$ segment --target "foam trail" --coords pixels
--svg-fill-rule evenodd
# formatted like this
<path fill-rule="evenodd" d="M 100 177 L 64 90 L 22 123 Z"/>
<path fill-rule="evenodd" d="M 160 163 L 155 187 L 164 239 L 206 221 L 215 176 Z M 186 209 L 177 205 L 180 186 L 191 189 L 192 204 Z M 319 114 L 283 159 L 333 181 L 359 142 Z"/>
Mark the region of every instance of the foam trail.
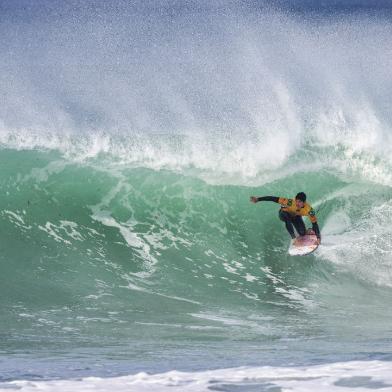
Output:
<path fill-rule="evenodd" d="M 355 270 L 356 275 L 362 278 L 377 284 L 392 286 L 391 262 L 392 258 L 392 234 L 389 223 L 392 216 L 391 202 L 387 202 L 377 206 L 372 207 L 371 210 L 365 213 L 362 219 L 352 222 L 348 215 L 342 211 L 336 212 L 329 217 L 324 228 L 324 232 L 326 236 L 326 246 L 320 248 L 319 255 L 335 263 L 342 264 Z"/>

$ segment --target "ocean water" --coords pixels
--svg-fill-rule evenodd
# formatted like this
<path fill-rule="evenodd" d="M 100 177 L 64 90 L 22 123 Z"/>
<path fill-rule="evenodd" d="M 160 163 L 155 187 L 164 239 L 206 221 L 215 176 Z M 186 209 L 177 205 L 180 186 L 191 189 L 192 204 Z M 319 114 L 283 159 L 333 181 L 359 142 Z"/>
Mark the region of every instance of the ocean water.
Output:
<path fill-rule="evenodd" d="M 344 6 L 326 2 L 322 7 L 308 0 L 294 4 L 251 2 L 160 2 L 0 1 L 0 390 L 45 391 L 105 390 L 132 391 L 297 391 L 392 390 L 392 109 L 391 11 L 387 3 L 346 2 Z M 287 253 L 289 239 L 274 203 L 250 204 L 250 195 L 292 196 L 304 190 L 317 212 L 323 244 L 308 257 L 290 257 Z"/>

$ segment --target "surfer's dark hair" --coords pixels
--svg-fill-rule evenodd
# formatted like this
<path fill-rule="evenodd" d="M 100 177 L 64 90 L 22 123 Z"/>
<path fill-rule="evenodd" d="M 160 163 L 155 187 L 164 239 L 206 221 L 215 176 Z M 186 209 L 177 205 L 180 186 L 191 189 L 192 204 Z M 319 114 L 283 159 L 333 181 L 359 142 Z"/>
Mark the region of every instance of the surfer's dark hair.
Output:
<path fill-rule="evenodd" d="M 300 192 L 296 195 L 295 199 L 299 200 L 303 202 L 307 201 L 306 200 L 306 194 L 304 192 Z"/>

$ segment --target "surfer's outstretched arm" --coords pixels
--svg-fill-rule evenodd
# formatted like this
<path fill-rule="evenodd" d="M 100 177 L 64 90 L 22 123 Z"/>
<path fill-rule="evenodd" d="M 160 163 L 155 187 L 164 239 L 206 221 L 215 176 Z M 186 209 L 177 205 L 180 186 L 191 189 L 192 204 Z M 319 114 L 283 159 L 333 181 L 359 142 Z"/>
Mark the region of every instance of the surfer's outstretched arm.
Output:
<path fill-rule="evenodd" d="M 271 196 L 265 196 L 261 197 L 251 196 L 250 201 L 254 203 L 256 203 L 260 201 L 273 201 L 271 202 L 279 203 L 279 197 Z"/>

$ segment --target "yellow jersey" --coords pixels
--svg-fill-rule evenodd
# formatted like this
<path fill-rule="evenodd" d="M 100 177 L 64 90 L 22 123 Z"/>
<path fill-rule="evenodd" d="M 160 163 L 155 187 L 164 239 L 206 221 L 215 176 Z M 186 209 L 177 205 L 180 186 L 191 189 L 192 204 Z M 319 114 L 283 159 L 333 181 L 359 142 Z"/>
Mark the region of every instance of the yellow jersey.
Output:
<path fill-rule="evenodd" d="M 298 215 L 303 216 L 308 216 L 310 220 L 313 224 L 317 222 L 317 220 L 314 209 L 307 203 L 305 202 L 303 207 L 301 208 L 297 208 L 294 197 L 293 199 L 291 199 L 282 197 L 278 197 L 278 202 L 281 206 L 282 211 L 286 211 L 291 214 L 290 215 L 294 216 Z"/>

